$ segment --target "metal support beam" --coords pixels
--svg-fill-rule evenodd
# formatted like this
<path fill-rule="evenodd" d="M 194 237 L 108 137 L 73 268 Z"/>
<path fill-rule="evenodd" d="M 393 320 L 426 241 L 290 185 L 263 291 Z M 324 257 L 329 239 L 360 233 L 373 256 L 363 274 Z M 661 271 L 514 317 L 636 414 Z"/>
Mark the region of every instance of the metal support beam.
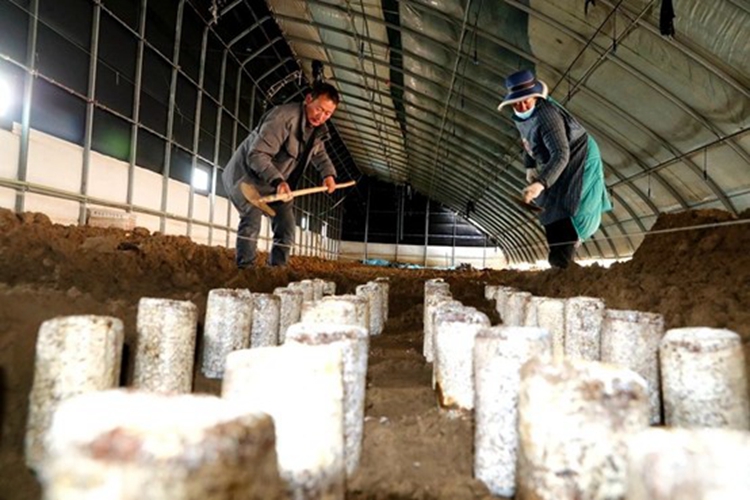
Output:
<path fill-rule="evenodd" d="M 371 182 L 368 182 L 367 196 L 366 203 L 365 225 L 364 238 L 364 256 L 365 260 L 369 259 L 368 247 L 369 241 L 369 221 L 370 217 L 371 197 L 371 191 L 372 187 Z"/>
<path fill-rule="evenodd" d="M 220 77 L 219 98 L 219 102 L 215 132 L 213 162 L 211 174 L 211 186 L 209 204 L 209 220 L 212 225 L 215 218 L 217 185 L 219 173 L 220 150 L 224 104 L 224 96 L 226 77 L 227 60 L 229 51 L 225 49 L 222 55 L 222 61 Z M 209 245 L 213 245 L 213 228 L 209 225 L 209 230 L 208 241 Z"/>
<path fill-rule="evenodd" d="M 203 31 L 201 45 L 198 84 L 198 90 L 196 98 L 196 112 L 193 133 L 193 139 L 191 161 L 191 167 L 189 187 L 188 212 L 188 217 L 187 236 L 192 237 L 192 220 L 194 215 L 195 193 L 195 189 L 193 181 L 197 167 L 197 153 L 199 148 L 200 136 L 200 128 L 202 113 L 203 89 L 205 74 L 206 53 L 207 49 L 209 30 L 207 25 Z"/>
<path fill-rule="evenodd" d="M 457 221 L 458 215 L 454 210 L 453 217 L 453 223 L 452 246 L 451 267 L 455 267 L 456 240 Z"/>
<path fill-rule="evenodd" d="M 84 137 L 83 158 L 81 177 L 80 192 L 84 197 L 83 201 L 79 204 L 79 225 L 85 225 L 87 206 L 86 197 L 88 193 L 88 185 L 90 169 L 90 157 L 93 133 L 93 126 L 96 92 L 96 82 L 98 58 L 99 32 L 101 13 L 101 4 L 98 0 L 94 2 L 94 7 L 91 31 L 90 54 L 87 99 Z"/>
<path fill-rule="evenodd" d="M 145 44 L 146 17 L 148 0 L 141 0 L 140 5 L 138 36 L 138 43 L 136 60 L 134 90 L 131 129 L 131 140 L 129 156 L 127 189 L 126 202 L 128 206 L 128 212 L 132 212 L 133 201 L 134 195 L 135 169 L 137 157 L 137 145 L 139 132 L 140 112 L 140 103 L 143 73 L 143 67 Z"/>
<path fill-rule="evenodd" d="M 26 64 L 30 71 L 25 74 L 24 83 L 20 145 L 17 173 L 18 181 L 27 182 L 30 133 L 30 120 L 33 97 L 33 89 L 36 72 L 36 49 L 38 32 L 39 0 L 31 0 L 29 11 L 29 21 L 27 41 Z M 15 212 L 20 214 L 25 211 L 25 191 L 19 189 L 16 193 Z"/>
<path fill-rule="evenodd" d="M 179 0 L 176 18 L 176 27 L 172 61 L 173 67 L 171 74 L 170 91 L 169 96 L 166 139 L 162 183 L 161 211 L 166 213 L 168 204 L 168 192 L 171 163 L 171 152 L 173 139 L 176 92 L 179 70 L 179 60 L 183 13 L 184 13 L 185 0 Z M 160 232 L 166 233 L 166 217 L 160 217 Z"/>
<path fill-rule="evenodd" d="M 426 198 L 425 217 L 425 224 L 424 247 L 423 264 L 426 268 L 428 260 L 429 233 L 430 205 L 430 198 Z"/>

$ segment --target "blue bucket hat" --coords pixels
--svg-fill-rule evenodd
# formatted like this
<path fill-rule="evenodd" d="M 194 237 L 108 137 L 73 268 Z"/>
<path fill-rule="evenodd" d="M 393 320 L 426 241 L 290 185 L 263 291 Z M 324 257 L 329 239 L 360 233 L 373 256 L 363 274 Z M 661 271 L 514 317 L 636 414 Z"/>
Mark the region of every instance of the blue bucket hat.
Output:
<path fill-rule="evenodd" d="M 499 104 L 498 108 L 499 112 L 504 106 L 513 104 L 531 97 L 538 97 L 546 100 L 548 93 L 548 86 L 543 82 L 536 79 L 533 72 L 529 70 L 522 70 L 508 76 L 504 82 L 508 92 L 503 101 Z"/>

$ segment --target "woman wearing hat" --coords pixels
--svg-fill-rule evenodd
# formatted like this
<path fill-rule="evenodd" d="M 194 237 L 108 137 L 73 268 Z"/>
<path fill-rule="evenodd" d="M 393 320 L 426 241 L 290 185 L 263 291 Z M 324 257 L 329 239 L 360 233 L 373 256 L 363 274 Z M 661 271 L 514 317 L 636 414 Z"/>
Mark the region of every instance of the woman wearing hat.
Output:
<path fill-rule="evenodd" d="M 506 79 L 507 95 L 498 107 L 511 106 L 513 110 L 513 120 L 520 133 L 525 151 L 524 160 L 528 185 L 523 192 L 523 198 L 526 203 L 534 202 L 544 209 L 539 215 L 550 248 L 548 259 L 551 266 L 565 269 L 570 264 L 579 242 L 593 235 L 600 226 L 602 213 L 611 210 L 612 206 L 606 191 L 601 158 L 597 144 L 572 115 L 548 95 L 547 85 L 537 79 L 530 70 L 522 70 L 511 75 Z"/>

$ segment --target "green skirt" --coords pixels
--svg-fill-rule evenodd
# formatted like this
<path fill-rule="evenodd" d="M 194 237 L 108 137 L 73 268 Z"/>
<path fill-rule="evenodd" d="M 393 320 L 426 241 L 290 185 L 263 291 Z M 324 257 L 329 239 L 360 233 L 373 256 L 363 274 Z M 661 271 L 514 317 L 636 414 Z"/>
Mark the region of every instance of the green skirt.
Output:
<path fill-rule="evenodd" d="M 588 152 L 584 167 L 581 196 L 579 208 L 571 220 L 581 241 L 593 235 L 600 227 L 602 213 L 612 210 L 612 205 L 607 192 L 604 178 L 603 165 L 598 145 L 589 135 L 588 140 Z"/>

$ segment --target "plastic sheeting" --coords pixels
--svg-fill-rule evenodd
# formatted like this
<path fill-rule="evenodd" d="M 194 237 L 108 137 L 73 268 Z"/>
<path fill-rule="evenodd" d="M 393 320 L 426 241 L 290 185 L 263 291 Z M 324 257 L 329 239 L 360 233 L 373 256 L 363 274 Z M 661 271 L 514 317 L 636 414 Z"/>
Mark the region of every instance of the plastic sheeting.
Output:
<path fill-rule="evenodd" d="M 692 208 L 720 208 L 737 213 L 750 207 L 750 57 L 750 9 L 743 0 L 676 1 L 675 39 L 659 35 L 659 0 L 599 1 L 584 14 L 584 1 L 554 0 L 269 0 L 270 8 L 309 79 L 313 59 L 325 63 L 325 78 L 340 90 L 344 99 L 332 121 L 362 173 L 393 183 L 406 185 L 460 212 L 472 200 L 476 208 L 469 219 L 498 242 L 511 261 L 534 261 L 545 256 L 544 236 L 536 220 L 513 201 L 524 186 L 520 142 L 507 110 L 501 115 L 496 108 L 504 93 L 504 77 L 520 68 L 532 68 L 599 143 L 605 164 L 605 177 L 616 208 L 604 217 L 601 230 L 583 246 L 583 256 L 619 258 L 632 254 L 659 213 Z"/>

